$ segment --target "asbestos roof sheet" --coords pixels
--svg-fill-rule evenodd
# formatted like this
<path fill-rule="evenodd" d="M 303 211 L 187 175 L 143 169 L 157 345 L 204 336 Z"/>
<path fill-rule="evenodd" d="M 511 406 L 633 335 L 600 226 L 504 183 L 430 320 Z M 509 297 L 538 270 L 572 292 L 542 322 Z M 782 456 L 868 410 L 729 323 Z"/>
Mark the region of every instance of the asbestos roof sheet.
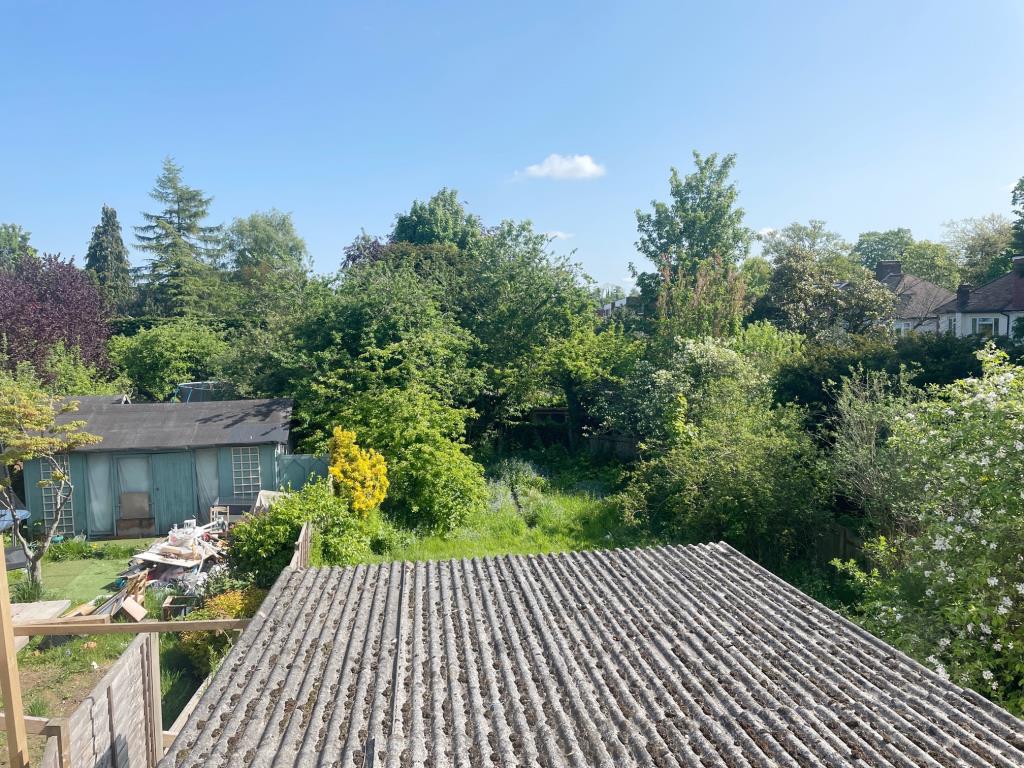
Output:
<path fill-rule="evenodd" d="M 286 399 L 268 399 L 164 403 L 118 404 L 116 398 L 77 397 L 69 399 L 79 402 L 78 410 L 61 416 L 59 421 L 86 420 L 85 431 L 103 438 L 101 442 L 83 447 L 79 451 L 160 450 L 229 445 L 266 444 L 287 444 L 289 435 L 293 401 Z"/>
<path fill-rule="evenodd" d="M 978 695 L 951 684 L 792 588 L 724 544 L 285 571 L 223 665 L 159 766 L 431 766 L 1024 766 L 1024 724 Z"/>

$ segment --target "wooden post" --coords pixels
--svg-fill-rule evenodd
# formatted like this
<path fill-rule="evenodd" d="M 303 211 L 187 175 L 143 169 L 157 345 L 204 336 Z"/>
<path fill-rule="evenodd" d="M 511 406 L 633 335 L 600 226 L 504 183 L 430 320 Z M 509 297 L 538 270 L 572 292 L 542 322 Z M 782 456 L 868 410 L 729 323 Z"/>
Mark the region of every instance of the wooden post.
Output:
<path fill-rule="evenodd" d="M 3 547 L 3 537 L 0 535 L 0 686 L 2 690 L 5 712 L 9 715 L 6 719 L 6 728 L 10 768 L 25 768 L 29 765 L 28 748 L 20 683 L 14 637 L 12 632 L 13 626 L 5 555 Z"/>
<path fill-rule="evenodd" d="M 149 633 L 147 636 L 148 666 L 148 696 L 150 700 L 151 734 L 150 745 L 151 765 L 155 766 L 164 756 L 161 690 L 160 655 L 159 633 Z"/>

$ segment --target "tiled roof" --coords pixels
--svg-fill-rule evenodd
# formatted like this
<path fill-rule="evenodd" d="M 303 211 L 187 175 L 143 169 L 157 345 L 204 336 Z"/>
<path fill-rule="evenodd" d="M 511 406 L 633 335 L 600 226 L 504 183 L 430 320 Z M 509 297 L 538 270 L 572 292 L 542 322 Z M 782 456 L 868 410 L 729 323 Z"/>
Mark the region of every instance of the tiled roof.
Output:
<path fill-rule="evenodd" d="M 284 571 L 257 616 L 217 672 L 211 685 L 160 765 L 169 766 L 431 766 L 1012 766 L 1024 766 L 1024 724 L 978 695 L 953 685 L 789 586 L 724 544 Z"/>
<path fill-rule="evenodd" d="M 1017 268 L 1010 272 L 971 291 L 965 306 L 960 306 L 955 297 L 938 308 L 938 313 L 970 312 L 968 313 L 990 312 L 1024 311 L 1024 277 Z"/>
<path fill-rule="evenodd" d="M 899 273 L 890 273 L 881 280 L 897 297 L 895 314 L 898 319 L 918 319 L 936 316 L 938 307 L 956 298 L 955 293 L 932 282 L 911 274 Z"/>

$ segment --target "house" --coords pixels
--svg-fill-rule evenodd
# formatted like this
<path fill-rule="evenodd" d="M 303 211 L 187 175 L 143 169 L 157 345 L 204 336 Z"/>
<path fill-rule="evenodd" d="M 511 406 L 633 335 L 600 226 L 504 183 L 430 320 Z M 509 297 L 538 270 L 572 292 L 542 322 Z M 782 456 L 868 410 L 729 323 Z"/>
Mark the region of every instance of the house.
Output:
<path fill-rule="evenodd" d="M 590 552 L 285 570 L 214 676 L 158 767 L 162 768 L 286 766 L 471 766 L 475 768 L 527 766 L 1024 766 L 1024 723 L 986 699 L 941 677 L 790 586 L 724 543 Z"/>
<path fill-rule="evenodd" d="M 85 533 L 90 537 L 158 535 L 189 518 L 204 520 L 212 504 L 248 505 L 261 490 L 278 490 L 284 482 L 281 459 L 290 451 L 291 400 L 281 399 L 132 404 L 123 396 L 73 397 L 79 404 L 78 411 L 61 416 L 58 421 L 85 420 L 85 431 L 103 438 L 99 443 L 84 446 L 61 458 L 75 488 L 62 517 L 61 534 Z M 34 520 L 50 521 L 58 501 L 58 486 L 40 488 L 37 483 L 51 472 L 50 466 L 37 459 L 26 463 L 24 470 L 27 506 Z"/>
<path fill-rule="evenodd" d="M 959 287 L 954 297 L 938 308 L 940 326 L 942 330 L 960 336 L 1014 336 L 1014 324 L 1017 319 L 1024 316 L 1024 256 L 1013 257 L 1011 271 L 977 288 L 964 284 Z"/>
<path fill-rule="evenodd" d="M 925 279 L 903 272 L 901 261 L 880 261 L 875 268 L 875 278 L 888 287 L 897 297 L 893 327 L 897 334 L 902 335 L 913 332 L 928 332 L 935 333 L 939 331 L 939 321 L 937 309 L 954 298 L 954 293 Z"/>

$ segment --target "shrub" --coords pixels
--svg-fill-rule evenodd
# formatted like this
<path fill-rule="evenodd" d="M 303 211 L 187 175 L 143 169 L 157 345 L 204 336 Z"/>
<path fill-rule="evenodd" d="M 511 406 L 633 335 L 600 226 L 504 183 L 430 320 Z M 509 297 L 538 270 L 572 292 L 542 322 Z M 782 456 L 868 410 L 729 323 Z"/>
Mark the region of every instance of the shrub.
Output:
<path fill-rule="evenodd" d="M 369 511 L 379 506 L 386 496 L 388 488 L 387 468 L 383 456 L 375 450 L 360 448 L 355 442 L 355 433 L 335 426 L 328 447 L 330 458 L 329 474 L 334 480 L 339 491 L 350 500 L 352 510 L 365 516 Z"/>
<path fill-rule="evenodd" d="M 894 516 L 905 524 L 892 538 L 878 538 L 868 549 L 872 565 L 865 569 L 854 563 L 839 564 L 861 593 L 854 613 L 866 627 L 961 685 L 971 687 L 1019 714 L 1024 712 L 1024 642 L 1021 637 L 1024 626 L 1024 503 L 1019 482 L 1024 473 L 1024 368 L 1009 364 L 1005 355 L 990 346 L 980 354 L 984 373 L 932 391 L 930 396 L 912 405 L 894 421 L 889 442 L 895 487 Z"/>
<path fill-rule="evenodd" d="M 246 618 L 255 614 L 266 595 L 266 590 L 254 588 L 228 591 L 207 599 L 202 607 L 188 614 L 185 618 L 189 620 Z M 225 632 L 185 632 L 181 633 L 181 647 L 198 674 L 203 677 L 209 675 L 226 653 L 231 644 L 229 635 Z M 173 684 L 174 680 L 169 680 L 167 684 Z"/>
<path fill-rule="evenodd" d="M 229 557 L 233 578 L 249 578 L 256 587 L 270 587 L 291 559 L 296 541 L 304 523 L 310 522 L 314 529 L 312 558 L 316 564 L 341 565 L 363 561 L 371 555 L 370 542 L 380 522 L 379 514 L 353 515 L 348 499 L 334 494 L 328 481 L 322 479 L 278 500 L 266 513 L 249 517 L 230 531 Z"/>
<path fill-rule="evenodd" d="M 340 420 L 357 426 L 361 439 L 381 452 L 387 461 L 389 489 L 381 508 L 394 520 L 408 527 L 443 532 L 453 530 L 470 514 L 485 508 L 487 496 L 482 467 L 469 456 L 464 440 L 465 422 L 472 412 L 447 406 L 427 391 L 413 387 L 406 389 L 389 388 L 355 395 L 348 403 Z"/>

